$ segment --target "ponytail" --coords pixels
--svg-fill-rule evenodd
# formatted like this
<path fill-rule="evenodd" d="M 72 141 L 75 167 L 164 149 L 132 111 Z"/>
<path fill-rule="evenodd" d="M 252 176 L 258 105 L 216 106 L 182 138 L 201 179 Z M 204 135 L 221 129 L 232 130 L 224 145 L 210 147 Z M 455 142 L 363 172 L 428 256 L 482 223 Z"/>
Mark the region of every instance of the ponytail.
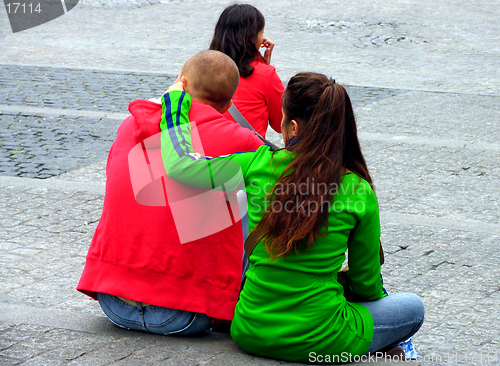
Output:
<path fill-rule="evenodd" d="M 264 239 L 264 246 L 272 258 L 278 258 L 303 249 L 312 246 L 317 238 L 326 235 L 328 228 L 328 215 L 332 194 L 331 189 L 314 189 L 314 187 L 330 187 L 332 183 L 340 184 L 342 176 L 348 168 L 370 183 L 372 183 L 358 140 L 354 116 L 350 99 L 344 88 L 322 74 L 310 73 L 299 73 L 291 79 L 284 94 L 283 105 L 286 126 L 292 119 L 298 122 L 299 128 L 298 136 L 288 148 L 296 155 L 279 178 L 268 197 L 268 201 L 281 203 L 276 207 L 289 207 L 281 212 L 266 210 L 256 229 L 263 233 L 260 239 Z M 313 187 L 297 195 L 296 187 L 301 187 L 313 183 Z M 326 227 L 323 233 L 319 233 L 324 223 Z"/>

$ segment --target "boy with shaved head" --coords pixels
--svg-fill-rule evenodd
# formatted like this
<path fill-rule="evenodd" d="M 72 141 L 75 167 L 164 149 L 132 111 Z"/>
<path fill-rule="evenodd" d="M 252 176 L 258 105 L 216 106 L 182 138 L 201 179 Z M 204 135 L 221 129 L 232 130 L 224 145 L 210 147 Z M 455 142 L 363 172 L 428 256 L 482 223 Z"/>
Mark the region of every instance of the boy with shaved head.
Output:
<path fill-rule="evenodd" d="M 240 221 L 234 219 L 227 227 L 216 228 L 200 223 L 206 235 L 181 232 L 178 212 L 179 208 L 186 210 L 193 195 L 188 194 L 165 174 L 161 157 L 159 134 L 162 106 L 154 101 L 136 100 L 129 104 L 130 115 L 119 127 L 117 137 L 110 150 L 106 171 L 107 177 L 103 211 L 91 244 L 77 289 L 97 300 L 110 320 L 120 327 L 160 334 L 195 334 L 210 328 L 213 319 L 232 320 L 239 293 L 242 267 L 242 230 Z M 184 65 L 177 78 L 193 99 L 188 119 L 195 121 L 199 137 L 195 138 L 206 155 L 216 156 L 257 149 L 262 143 L 254 133 L 223 117 L 238 83 L 239 75 L 237 67 L 229 57 L 218 51 L 203 51 L 190 58 Z M 195 219 L 197 212 L 193 210 L 193 228 L 199 223 Z M 190 199 L 178 199 L 182 195 Z"/>
<path fill-rule="evenodd" d="M 232 97 L 237 87 L 239 80 L 239 73 L 236 65 L 232 59 L 220 52 L 207 50 L 196 54 L 189 59 L 184 65 L 176 81 L 182 81 L 184 85 L 184 90 L 192 96 L 192 100 L 197 100 L 209 105 L 220 111 L 225 111 L 230 105 L 228 104 Z"/>

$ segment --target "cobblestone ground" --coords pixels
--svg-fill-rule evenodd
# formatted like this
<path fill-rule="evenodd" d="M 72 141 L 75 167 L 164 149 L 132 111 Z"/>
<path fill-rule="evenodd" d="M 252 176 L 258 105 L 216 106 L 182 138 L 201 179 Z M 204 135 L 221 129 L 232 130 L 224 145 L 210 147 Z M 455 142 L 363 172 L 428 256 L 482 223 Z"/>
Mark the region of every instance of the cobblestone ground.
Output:
<path fill-rule="evenodd" d="M 51 114 L 45 115 L 39 112 L 30 112 L 23 108 L 4 113 L 0 104 L 1 123 L 0 128 L 0 175 L 11 175 L 26 177 L 46 178 L 64 173 L 100 160 L 106 159 L 107 153 L 116 135 L 116 130 L 121 122 L 121 118 L 108 119 L 104 112 L 128 112 L 128 104 L 131 100 L 143 98 L 147 99 L 161 95 L 163 86 L 173 82 L 175 77 L 157 74 L 147 74 L 52 68 L 28 66 L 4 65 L 0 72 L 0 101 L 7 105 L 34 106 L 49 109 L 65 109 L 57 112 L 50 110 Z M 78 111 L 69 116 L 57 115 L 65 110 L 82 110 L 103 111 L 99 117 L 78 116 Z"/>
<path fill-rule="evenodd" d="M 500 5 L 487 0 L 464 3 L 457 0 L 407 2 L 402 0 L 345 2 L 280 1 L 254 3 L 266 16 L 266 34 L 277 43 L 273 61 L 284 81 L 299 70 L 323 71 L 349 85 L 365 155 L 377 187 L 386 260 L 382 270 L 388 292 L 416 292 L 426 304 L 426 322 L 413 341 L 422 358 L 414 363 L 422 365 L 500 365 L 500 286 L 499 253 L 500 134 L 497 121 L 500 113 L 499 30 Z M 228 3 L 216 0 L 153 1 L 145 0 L 81 0 L 81 4 L 64 16 L 34 29 L 12 34 L 4 10 L 0 10 L 0 117 L 0 365 L 279 365 L 289 363 L 248 356 L 227 335 L 214 333 L 190 338 L 169 338 L 124 331 L 112 325 L 103 315 L 98 304 L 75 291 L 89 244 L 100 217 L 104 192 L 106 156 L 130 100 L 158 96 L 172 80 L 187 57 L 208 44 L 217 16 Z M 269 138 L 278 143 L 281 137 L 270 131 Z"/>
<path fill-rule="evenodd" d="M 28 106 L 45 108 L 47 112 L 57 108 L 61 110 L 45 115 L 39 112 L 31 112 L 25 108 L 3 112 L 0 104 L 1 123 L 0 128 L 0 175 L 40 178 L 49 178 L 106 158 L 109 149 L 115 137 L 115 132 L 122 119 L 112 119 L 105 117 L 104 112 L 128 113 L 128 102 L 135 99 L 147 99 L 161 95 L 165 88 L 175 80 L 175 76 L 149 73 L 128 72 L 8 65 L 4 65 L 0 71 L 0 100 L 9 106 Z M 406 92 L 401 90 L 353 86 L 349 88 L 354 102 L 363 105 Z M 102 111 L 102 117 L 90 117 L 78 116 L 78 112 L 83 110 Z M 74 113 L 69 116 L 57 115 L 71 109 Z M 281 137 L 276 134 L 273 140 L 281 145 Z"/>

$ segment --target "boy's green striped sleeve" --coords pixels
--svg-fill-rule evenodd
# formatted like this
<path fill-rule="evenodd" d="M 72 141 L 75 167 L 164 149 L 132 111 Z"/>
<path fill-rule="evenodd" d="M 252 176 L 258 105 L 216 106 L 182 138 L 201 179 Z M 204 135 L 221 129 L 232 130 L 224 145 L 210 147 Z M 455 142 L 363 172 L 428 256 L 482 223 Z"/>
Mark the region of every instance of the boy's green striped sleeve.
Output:
<path fill-rule="evenodd" d="M 189 112 L 191 105 L 191 98 L 186 92 L 172 91 L 162 96 L 162 114 L 160 126 L 162 130 L 161 139 L 161 151 L 164 167 L 169 177 L 184 183 L 209 190 L 228 190 L 244 189 L 244 182 L 240 166 L 237 162 L 229 160 L 231 159 L 203 157 L 193 152 L 191 137 L 191 123 L 189 119 Z"/>
<path fill-rule="evenodd" d="M 174 91 L 164 94 L 161 99 L 162 101 L 162 115 L 160 125 L 161 130 L 168 133 L 168 139 L 165 139 L 165 143 L 170 142 L 175 151 L 178 153 L 179 157 L 188 154 L 192 152 L 191 135 L 190 136 L 191 128 L 189 121 L 189 111 L 191 107 L 191 99 L 190 95 L 183 91 Z M 162 133 L 162 138 L 164 134 Z"/>

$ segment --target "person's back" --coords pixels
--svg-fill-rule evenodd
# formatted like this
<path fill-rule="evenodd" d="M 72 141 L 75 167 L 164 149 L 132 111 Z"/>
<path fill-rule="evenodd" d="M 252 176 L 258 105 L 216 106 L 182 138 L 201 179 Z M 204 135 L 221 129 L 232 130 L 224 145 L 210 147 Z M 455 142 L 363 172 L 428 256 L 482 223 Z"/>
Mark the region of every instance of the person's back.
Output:
<path fill-rule="evenodd" d="M 284 89 L 283 84 L 278 76 L 274 67 L 270 65 L 271 54 L 274 46 L 272 41 L 263 37 L 265 22 L 264 18 L 259 10 L 249 4 L 235 4 L 226 8 L 220 16 L 215 29 L 210 49 L 224 52 L 234 60 L 238 66 L 240 73 L 240 82 L 233 98 L 234 104 L 245 118 L 255 129 L 264 138 L 269 124 L 276 132 L 281 133 L 282 107 L 281 99 Z M 259 51 L 259 47 L 266 47 L 263 58 Z M 234 120 L 230 113 L 226 112 L 224 117 Z"/>
<path fill-rule="evenodd" d="M 345 89 L 323 75 L 314 73 L 299 73 L 291 79 L 283 98 L 283 136 L 286 148 L 272 153 L 267 145 L 257 151 L 212 158 L 194 157 L 188 140 L 185 153 L 179 154 L 174 149 L 177 143 L 174 135 L 162 134 L 162 156 L 167 171 L 176 180 L 202 187 L 216 181 L 230 191 L 233 183 L 241 182 L 238 171 L 246 183 L 251 233 L 245 245 L 250 265 L 231 328 L 232 338 L 245 350 L 252 354 L 299 362 L 337 363 L 358 360 L 368 352 L 386 351 L 390 355 L 404 356 L 403 349 L 395 346 L 412 336 L 422 325 L 425 311 L 421 300 L 414 294 L 403 293 L 385 296 L 380 273 L 380 226 L 377 200 L 371 186 L 372 180 L 360 148 L 352 105 Z M 348 250 L 348 288 L 357 299 L 346 299 L 343 286 L 338 280 L 338 274 Z M 176 105 L 180 98 L 188 98 L 185 92 L 178 92 L 164 97 Z M 178 129 L 188 129 L 190 121 L 176 117 Z M 165 115 L 178 113 L 168 110 Z"/>
<path fill-rule="evenodd" d="M 364 354 L 371 341 L 370 314 L 362 305 L 346 302 L 342 295 L 344 289 L 337 281 L 336 275 L 345 260 L 345 255 L 349 246 L 350 265 L 354 268 L 365 272 L 364 288 L 357 293 L 367 300 L 375 300 L 384 296 L 380 276 L 380 265 L 377 261 L 379 231 L 377 202 L 373 191 L 368 183 L 355 174 L 346 174 L 335 197 L 327 207 L 329 224 L 327 233 L 317 238 L 312 246 L 300 252 L 293 252 L 274 261 L 261 243 L 255 247 L 250 256 L 250 267 L 246 274 L 246 282 L 236 309 L 231 328 L 231 336 L 243 349 L 252 354 L 293 361 L 306 362 L 310 351 L 323 355 L 339 354 L 343 352 L 354 355 Z M 280 164 L 266 171 L 270 179 L 269 187 L 273 186 L 290 162 L 290 158 L 281 161 L 289 152 L 279 152 L 274 154 L 272 159 Z M 262 211 L 255 215 L 251 215 L 250 230 L 255 229 L 265 209 L 283 211 L 293 208 L 274 205 L 267 206 L 261 205 Z M 261 196 L 258 191 L 249 191 L 249 213 L 254 212 L 255 204 L 265 198 L 267 191 Z M 263 176 L 253 164 L 246 177 L 251 181 L 253 175 Z M 375 260 L 356 259 L 355 251 L 367 257 L 372 256 Z M 305 191 L 315 186 L 313 182 L 307 186 L 300 187 Z M 325 206 L 316 208 L 324 211 Z M 263 163 L 260 169 L 267 165 Z"/>
<path fill-rule="evenodd" d="M 198 193 L 181 186 L 162 174 L 159 128 L 162 111 L 162 105 L 151 101 L 137 100 L 129 104 L 131 115 L 121 125 L 108 157 L 106 191 L 102 216 L 90 247 L 85 268 L 77 288 L 81 292 L 99 300 L 106 314 L 115 324 L 131 329 L 144 330 L 164 334 L 179 332 L 186 334 L 202 331 L 208 326 L 213 318 L 231 320 L 239 293 L 241 276 L 242 238 L 241 224 L 236 220 L 217 230 L 208 227 L 202 236 L 186 242 L 180 227 L 194 230 L 207 222 L 195 222 L 190 226 L 184 224 L 193 218 L 210 216 L 201 212 L 214 208 L 198 206 L 189 200 Z M 197 123 L 200 144 L 207 154 L 217 155 L 257 149 L 262 143 L 253 133 L 226 119 L 219 112 L 229 100 L 234 88 L 224 94 L 229 95 L 225 104 L 223 92 L 220 101 L 203 98 L 207 91 L 189 71 L 185 81 L 201 93 L 199 99 L 193 101 L 189 117 Z M 233 62 L 220 52 L 209 51 L 195 57 L 193 68 L 201 62 L 221 73 L 238 75 Z M 148 313 L 161 312 L 161 323 L 168 323 L 168 319 L 180 318 L 168 328 L 141 323 L 141 310 L 147 318 Z M 124 310 L 137 313 L 127 322 L 114 318 L 113 313 Z M 227 211 L 228 207 L 224 195 L 216 202 Z M 228 59 L 233 68 L 227 71 L 227 65 L 220 67 Z M 187 212 L 188 207 L 193 207 L 192 212 Z M 218 98 L 216 89 L 213 98 Z"/>
<path fill-rule="evenodd" d="M 261 136 L 265 137 L 269 124 L 276 132 L 281 133 L 281 98 L 284 88 L 273 66 L 267 64 L 260 60 L 256 60 L 250 63 L 254 68 L 253 74 L 245 78 L 241 77 L 238 87 L 233 97 L 233 102 L 240 112 Z M 227 119 L 235 120 L 227 111 L 224 115 Z"/>

